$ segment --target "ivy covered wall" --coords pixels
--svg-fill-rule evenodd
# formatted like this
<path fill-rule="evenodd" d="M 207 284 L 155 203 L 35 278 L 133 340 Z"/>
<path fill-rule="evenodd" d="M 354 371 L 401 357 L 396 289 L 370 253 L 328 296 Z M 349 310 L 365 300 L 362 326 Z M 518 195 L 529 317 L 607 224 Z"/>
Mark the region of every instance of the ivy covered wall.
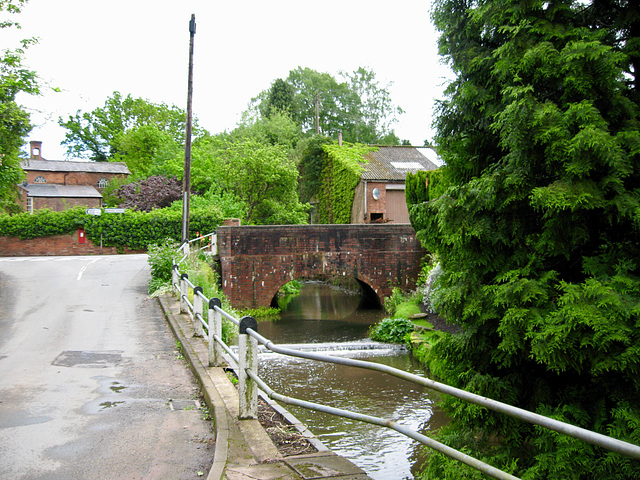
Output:
<path fill-rule="evenodd" d="M 378 149 L 374 147 L 360 144 L 345 144 L 341 146 L 337 144 L 329 144 L 322 147 L 326 155 L 325 163 L 322 173 L 322 180 L 320 188 L 317 194 L 317 222 L 328 224 L 347 224 L 351 222 L 351 210 L 356 188 L 360 180 L 363 170 L 363 166 L 366 162 L 365 155 Z"/>

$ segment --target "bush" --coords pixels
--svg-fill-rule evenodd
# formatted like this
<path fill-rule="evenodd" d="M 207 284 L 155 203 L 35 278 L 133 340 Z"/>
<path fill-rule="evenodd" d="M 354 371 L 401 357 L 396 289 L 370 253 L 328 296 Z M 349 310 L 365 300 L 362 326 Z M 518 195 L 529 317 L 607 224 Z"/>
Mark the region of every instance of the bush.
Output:
<path fill-rule="evenodd" d="M 392 318 L 386 318 L 370 328 L 369 335 L 372 340 L 390 343 L 404 343 L 407 335 L 414 331 L 414 324 L 409 320 L 402 318 L 390 319 Z"/>
<path fill-rule="evenodd" d="M 150 294 L 164 286 L 171 283 L 173 261 L 177 259 L 178 242 L 167 237 L 163 243 L 158 245 L 154 244 L 148 246 L 148 262 L 151 268 L 151 279 L 148 290 Z"/>
<path fill-rule="evenodd" d="M 399 304 L 406 300 L 406 296 L 399 287 L 394 287 L 392 290 L 392 294 L 384 299 L 384 308 L 387 313 L 393 316 Z"/>

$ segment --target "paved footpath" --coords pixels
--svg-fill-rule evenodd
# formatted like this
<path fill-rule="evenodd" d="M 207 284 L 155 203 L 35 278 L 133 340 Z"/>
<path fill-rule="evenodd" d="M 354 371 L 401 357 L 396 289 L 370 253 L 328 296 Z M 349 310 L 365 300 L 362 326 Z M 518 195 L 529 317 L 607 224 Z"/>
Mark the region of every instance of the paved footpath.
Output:
<path fill-rule="evenodd" d="M 190 316 L 179 313 L 179 302 L 170 296 L 163 296 L 158 300 L 177 339 L 182 344 L 184 353 L 196 377 L 201 384 L 204 397 L 214 415 L 214 422 L 216 426 L 216 445 L 213 464 L 208 476 L 208 480 L 321 480 L 325 479 L 348 480 L 362 480 L 369 479 L 365 472 L 348 460 L 333 453 L 317 442 L 320 449 L 317 453 L 284 457 L 279 453 L 270 438 L 257 420 L 238 420 L 238 393 L 221 367 L 208 367 L 207 346 L 203 338 L 193 336 L 193 328 Z"/>

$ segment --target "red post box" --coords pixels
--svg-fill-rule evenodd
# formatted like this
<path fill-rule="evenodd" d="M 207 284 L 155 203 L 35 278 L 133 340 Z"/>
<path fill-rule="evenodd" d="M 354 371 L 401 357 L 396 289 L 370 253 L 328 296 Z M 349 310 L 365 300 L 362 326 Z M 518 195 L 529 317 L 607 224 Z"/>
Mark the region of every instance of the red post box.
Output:
<path fill-rule="evenodd" d="M 78 243 L 81 244 L 85 244 L 86 241 L 85 232 L 83 228 L 79 228 L 78 231 Z"/>

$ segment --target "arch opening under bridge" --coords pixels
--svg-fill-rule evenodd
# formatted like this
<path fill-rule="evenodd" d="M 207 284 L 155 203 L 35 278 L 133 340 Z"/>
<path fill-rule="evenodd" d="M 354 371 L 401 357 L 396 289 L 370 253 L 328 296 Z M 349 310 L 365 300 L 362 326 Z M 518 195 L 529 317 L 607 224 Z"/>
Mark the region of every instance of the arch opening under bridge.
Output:
<path fill-rule="evenodd" d="M 352 277 L 348 277 L 347 282 L 350 280 L 353 283 L 348 287 L 357 286 L 360 298 L 360 302 L 357 310 L 381 309 L 383 305 L 383 301 L 369 284 L 362 280 Z M 304 282 L 320 282 L 340 288 L 345 284 L 342 282 L 336 282 L 336 277 L 332 275 L 328 276 L 319 276 L 298 278 L 292 279 Z M 286 282 L 278 287 L 271 301 L 270 306 L 277 308 L 279 307 L 278 301 L 280 289 L 289 282 Z"/>

